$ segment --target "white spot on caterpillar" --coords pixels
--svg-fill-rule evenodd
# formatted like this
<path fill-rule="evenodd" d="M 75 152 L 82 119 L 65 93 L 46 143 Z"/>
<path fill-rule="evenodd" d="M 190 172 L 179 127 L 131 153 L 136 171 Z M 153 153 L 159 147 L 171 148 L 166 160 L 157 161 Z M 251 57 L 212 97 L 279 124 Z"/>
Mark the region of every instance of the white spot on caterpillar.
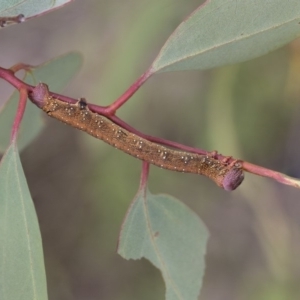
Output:
<path fill-rule="evenodd" d="M 163 151 L 160 155 L 161 155 L 163 160 L 165 160 L 167 157 L 167 153 L 168 155 L 167 151 Z"/>
<path fill-rule="evenodd" d="M 118 129 L 117 132 L 117 138 L 120 138 L 122 133 L 122 130 Z"/>

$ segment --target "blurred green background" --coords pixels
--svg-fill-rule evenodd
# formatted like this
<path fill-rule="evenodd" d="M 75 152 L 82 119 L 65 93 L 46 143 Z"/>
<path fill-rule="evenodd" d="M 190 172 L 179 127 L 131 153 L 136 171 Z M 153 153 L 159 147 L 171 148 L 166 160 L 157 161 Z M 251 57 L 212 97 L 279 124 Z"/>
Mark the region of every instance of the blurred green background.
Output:
<path fill-rule="evenodd" d="M 38 138 L 22 152 L 21 158 L 39 219 L 43 240 L 50 300 L 164 299 L 164 285 L 159 271 L 146 261 L 125 261 L 116 254 L 118 235 L 126 211 L 138 188 L 141 162 L 101 142 L 45 116 L 46 128 Z M 207 150 L 214 150 L 300 178 L 299 132 L 300 128 L 300 40 L 263 57 L 237 65 L 203 72 L 196 71 L 159 74 L 150 79 L 127 104 L 118 111 L 119 116 L 142 132 Z M 205 178 L 193 175 L 171 172 L 151 167 L 149 186 L 153 193 L 168 193 L 183 201 L 201 217 L 211 233 L 206 257 L 207 267 L 200 299 L 219 300 L 271 300 L 300 299 L 300 262 L 298 258 L 300 249 L 300 191 L 248 173 L 244 184 L 235 192 L 227 193 Z M 184 18 L 201 3 L 195 0 L 155 0 L 101 1 L 91 0 L 74 2 L 45 16 L 31 20 L 19 26 L 12 26 L 0 32 L 1 46 L 0 65 L 7 67 L 19 62 L 36 65 L 72 50 L 82 51 L 85 59 L 81 72 L 63 93 L 75 98 L 86 97 L 89 102 L 108 105 L 127 89 L 149 66 L 168 37 Z M 8 96 L 12 89 L 2 82 L 0 86 L 3 99 Z"/>

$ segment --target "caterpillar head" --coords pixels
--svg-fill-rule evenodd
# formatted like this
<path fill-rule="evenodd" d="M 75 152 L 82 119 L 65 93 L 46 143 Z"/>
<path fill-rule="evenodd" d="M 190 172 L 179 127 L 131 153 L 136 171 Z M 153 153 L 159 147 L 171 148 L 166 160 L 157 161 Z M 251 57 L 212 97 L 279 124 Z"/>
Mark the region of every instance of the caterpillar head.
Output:
<path fill-rule="evenodd" d="M 242 168 L 239 165 L 232 168 L 227 172 L 222 181 L 222 186 L 226 191 L 230 191 L 234 190 L 243 182 L 244 178 L 244 173 Z"/>
<path fill-rule="evenodd" d="M 49 96 L 49 92 L 48 85 L 44 83 L 39 83 L 32 91 L 29 95 L 28 94 L 30 100 L 40 108 L 42 108 L 45 104 Z"/>

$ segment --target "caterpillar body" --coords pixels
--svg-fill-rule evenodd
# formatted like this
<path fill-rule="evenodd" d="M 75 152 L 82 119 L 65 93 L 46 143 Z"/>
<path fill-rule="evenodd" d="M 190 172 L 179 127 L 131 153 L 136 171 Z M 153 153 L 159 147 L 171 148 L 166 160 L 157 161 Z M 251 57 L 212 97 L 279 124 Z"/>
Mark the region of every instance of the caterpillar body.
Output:
<path fill-rule="evenodd" d="M 219 186 L 226 190 L 230 191 L 235 189 L 242 183 L 244 176 L 242 168 L 240 163 L 229 164 L 225 162 L 220 161 L 209 155 L 201 155 L 193 153 L 175 150 L 163 146 L 149 141 L 138 136 L 128 131 L 102 116 L 89 110 L 86 102 L 83 98 L 75 104 L 66 103 L 49 95 L 48 86 L 40 82 L 33 90 L 30 96 L 31 100 L 50 116 L 76 128 L 86 132 L 93 137 L 100 139 L 116 148 L 121 150 L 137 158 L 165 169 L 182 172 L 198 174 L 206 176 L 211 179 Z"/>

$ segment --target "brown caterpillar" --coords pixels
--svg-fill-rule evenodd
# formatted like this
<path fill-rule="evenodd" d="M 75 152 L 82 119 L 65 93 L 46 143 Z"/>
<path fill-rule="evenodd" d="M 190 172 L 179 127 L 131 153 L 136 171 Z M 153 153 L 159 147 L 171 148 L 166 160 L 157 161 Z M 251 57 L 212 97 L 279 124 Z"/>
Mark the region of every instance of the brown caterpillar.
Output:
<path fill-rule="evenodd" d="M 47 84 L 41 83 L 35 87 L 30 95 L 32 101 L 50 116 L 76 128 L 86 132 L 92 136 L 102 140 L 107 143 L 135 157 L 165 169 L 182 172 L 198 174 L 206 176 L 214 181 L 219 186 L 228 191 L 234 190 L 242 183 L 244 176 L 242 168 L 240 163 L 229 164 L 218 160 L 208 155 L 202 155 L 170 149 L 142 138 L 124 129 L 99 114 L 90 111 L 85 100 L 81 99 L 75 104 L 66 103 L 50 96 Z"/>

